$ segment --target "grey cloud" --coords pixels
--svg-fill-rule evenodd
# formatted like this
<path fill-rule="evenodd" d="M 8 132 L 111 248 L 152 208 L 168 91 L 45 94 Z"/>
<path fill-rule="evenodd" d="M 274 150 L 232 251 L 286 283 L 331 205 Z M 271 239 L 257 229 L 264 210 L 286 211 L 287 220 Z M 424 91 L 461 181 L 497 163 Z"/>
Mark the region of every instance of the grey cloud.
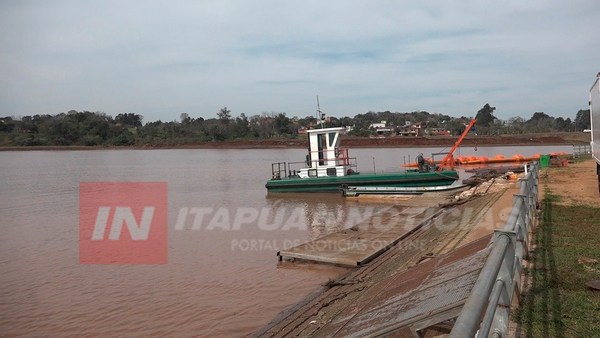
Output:
<path fill-rule="evenodd" d="M 407 111 L 417 109 L 461 115 L 476 111 L 485 102 L 494 103 L 501 118 L 542 110 L 555 116 L 572 114 L 587 105 L 586 92 L 598 70 L 600 48 L 595 34 L 600 3 L 596 1 L 446 1 L 442 2 L 354 1 L 299 1 L 227 1 L 51 1 L 5 1 L 0 4 L 0 98 L 0 115 L 21 115 L 39 113 L 56 113 L 73 109 L 101 110 L 109 113 L 132 112 L 144 114 L 147 120 L 175 120 L 183 110 L 194 116 L 212 117 L 221 106 L 231 107 L 234 113 L 258 114 L 264 111 L 284 111 L 300 115 L 313 114 L 314 96 L 319 94 L 329 115 L 350 115 L 371 110 Z"/>

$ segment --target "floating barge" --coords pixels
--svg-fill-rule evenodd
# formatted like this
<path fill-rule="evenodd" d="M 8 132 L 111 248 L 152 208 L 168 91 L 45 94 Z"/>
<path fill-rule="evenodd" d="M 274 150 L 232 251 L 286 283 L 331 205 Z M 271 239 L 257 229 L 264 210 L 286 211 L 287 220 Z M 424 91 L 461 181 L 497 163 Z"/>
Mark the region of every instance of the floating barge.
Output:
<path fill-rule="evenodd" d="M 454 185 L 415 187 L 393 187 L 385 186 L 387 187 L 369 186 L 354 186 L 342 187 L 342 194 L 346 197 L 357 197 L 361 195 L 421 195 L 427 193 L 455 191 L 468 187 L 464 183 L 459 185 Z"/>
<path fill-rule="evenodd" d="M 420 206 L 406 207 L 400 206 L 391 208 L 370 220 L 357 225 L 352 228 L 338 231 L 286 250 L 282 250 L 277 253 L 279 260 L 293 260 L 298 259 L 302 261 L 331 264 L 350 267 L 362 266 L 378 256 L 425 225 L 430 224 L 445 211 L 431 209 L 426 206 Z"/>

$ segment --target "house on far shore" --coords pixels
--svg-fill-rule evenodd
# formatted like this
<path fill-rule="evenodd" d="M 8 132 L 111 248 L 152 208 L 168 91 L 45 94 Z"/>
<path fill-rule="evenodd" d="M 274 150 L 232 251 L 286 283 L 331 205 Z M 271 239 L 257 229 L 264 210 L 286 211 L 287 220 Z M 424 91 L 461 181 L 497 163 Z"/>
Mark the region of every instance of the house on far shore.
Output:
<path fill-rule="evenodd" d="M 423 136 L 423 131 L 424 129 L 422 123 L 414 123 L 414 124 L 409 121 L 406 121 L 405 125 L 399 128 L 397 135 L 402 136 L 411 136 L 418 137 Z"/>
<path fill-rule="evenodd" d="M 425 133 L 431 136 L 451 136 L 451 132 L 447 129 L 443 128 L 428 128 Z"/>
<path fill-rule="evenodd" d="M 385 120 L 378 123 L 374 123 L 370 124 L 369 128 L 374 130 L 376 134 L 382 135 L 387 133 L 391 133 L 394 132 L 394 128 L 390 127 L 388 127 L 386 122 Z"/>

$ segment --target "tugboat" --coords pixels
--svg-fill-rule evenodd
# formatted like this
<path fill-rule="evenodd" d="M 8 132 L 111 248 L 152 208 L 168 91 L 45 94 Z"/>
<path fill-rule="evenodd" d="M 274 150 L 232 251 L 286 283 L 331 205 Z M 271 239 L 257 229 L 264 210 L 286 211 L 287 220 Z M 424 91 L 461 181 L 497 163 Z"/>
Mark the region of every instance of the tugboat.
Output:
<path fill-rule="evenodd" d="M 265 185 L 269 192 L 340 192 L 344 186 L 395 187 L 427 187 L 451 185 L 460 177 L 454 169 L 439 168 L 434 164 L 430 165 L 425 163 L 414 169 L 408 169 L 402 172 L 374 174 L 362 174 L 357 171 L 356 158 L 349 157 L 348 149 L 340 147 L 341 135 L 346 129 L 341 127 L 307 130 L 309 144 L 306 159 L 302 162 L 278 162 L 272 164 L 272 176 Z"/>

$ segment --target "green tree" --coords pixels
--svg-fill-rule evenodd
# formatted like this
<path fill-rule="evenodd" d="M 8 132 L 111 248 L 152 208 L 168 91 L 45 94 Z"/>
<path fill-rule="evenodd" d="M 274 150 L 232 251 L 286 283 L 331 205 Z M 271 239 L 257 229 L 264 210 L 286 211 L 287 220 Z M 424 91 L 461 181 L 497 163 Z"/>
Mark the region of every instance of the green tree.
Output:
<path fill-rule="evenodd" d="M 120 113 L 122 114 L 118 114 L 115 118 L 115 122 L 116 122 L 124 126 L 135 127 L 141 127 L 142 125 L 142 121 L 143 117 L 141 115 L 132 113 Z"/>
<path fill-rule="evenodd" d="M 575 127 L 577 131 L 581 131 L 585 129 L 589 129 L 591 128 L 590 115 L 590 110 L 588 109 L 586 110 L 579 110 L 576 115 L 575 122 Z"/>
<path fill-rule="evenodd" d="M 244 113 L 241 113 L 239 117 L 235 119 L 235 123 L 233 129 L 233 136 L 237 138 L 245 138 L 249 136 L 250 132 L 250 123 L 247 117 Z"/>
<path fill-rule="evenodd" d="M 348 117 L 343 117 L 339 119 L 339 122 L 340 126 L 353 126 L 354 124 L 352 118 Z"/>
<path fill-rule="evenodd" d="M 110 144 L 117 146 L 129 146 L 134 144 L 135 142 L 135 138 L 133 134 L 128 130 L 129 129 L 123 128 L 119 134 L 118 134 L 110 140 Z"/>
<path fill-rule="evenodd" d="M 496 109 L 495 107 L 491 107 L 487 102 L 477 113 L 475 117 L 477 121 L 476 124 L 477 132 L 481 134 L 485 134 L 489 132 L 489 128 L 497 117 L 494 116 L 493 113 Z"/>
<path fill-rule="evenodd" d="M 221 108 L 217 114 L 219 120 L 225 124 L 228 124 L 231 118 L 231 111 L 226 107 L 222 108 Z"/>
<path fill-rule="evenodd" d="M 65 115 L 54 120 L 50 126 L 49 135 L 54 144 L 59 145 L 70 145 L 77 144 L 81 135 L 78 126 L 76 122 L 70 119 Z"/>
<path fill-rule="evenodd" d="M 570 119 L 564 119 L 563 117 L 559 117 L 554 120 L 554 129 L 558 131 L 570 131 L 571 126 L 571 122 Z"/>
<path fill-rule="evenodd" d="M 450 131 L 452 135 L 459 135 L 463 132 L 470 121 L 468 118 L 463 116 L 464 117 L 450 119 L 446 124 L 446 128 Z"/>
<path fill-rule="evenodd" d="M 273 137 L 274 131 L 274 118 L 267 113 L 263 113 L 262 115 L 256 115 L 250 118 L 250 127 L 251 131 L 255 138 L 269 138 Z"/>
<path fill-rule="evenodd" d="M 525 123 L 526 125 L 526 120 L 521 117 L 513 117 L 508 120 L 508 125 L 510 133 L 517 134 L 521 134 L 525 132 L 526 128 Z"/>
<path fill-rule="evenodd" d="M 554 130 L 553 128 L 555 124 L 554 118 L 548 115 L 543 112 L 535 112 L 530 119 L 526 122 L 526 126 L 529 132 L 549 132 Z"/>
<path fill-rule="evenodd" d="M 187 124 L 191 122 L 191 120 L 190 116 L 186 113 L 181 113 L 180 116 L 180 120 L 181 124 Z"/>
<path fill-rule="evenodd" d="M 211 137 L 212 141 L 222 141 L 226 140 L 227 136 L 226 134 L 223 126 L 217 124 L 213 124 L 209 127 L 208 132 L 209 136 Z"/>
<path fill-rule="evenodd" d="M 274 118 L 273 124 L 274 130 L 277 135 L 292 134 L 293 132 L 293 127 L 291 121 L 286 115 L 286 113 L 278 113 Z"/>

